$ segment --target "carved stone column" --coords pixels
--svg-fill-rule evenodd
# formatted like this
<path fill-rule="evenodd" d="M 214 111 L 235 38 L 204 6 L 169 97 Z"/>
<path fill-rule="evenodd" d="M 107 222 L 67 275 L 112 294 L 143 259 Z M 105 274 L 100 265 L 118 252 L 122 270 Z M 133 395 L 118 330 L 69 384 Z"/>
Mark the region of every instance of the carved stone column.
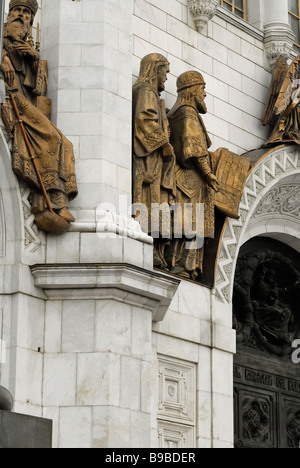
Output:
<path fill-rule="evenodd" d="M 289 60 L 295 38 L 295 36 L 290 27 L 288 19 L 288 0 L 266 0 L 265 5 L 265 17 L 266 21 L 264 26 L 265 34 L 264 42 L 265 46 L 266 57 L 271 68 L 271 70 L 279 57 L 284 57 Z"/>
<path fill-rule="evenodd" d="M 201 32 L 202 30 L 208 22 L 215 14 L 217 10 L 217 6 L 220 4 L 220 0 L 188 0 L 189 11 L 190 11 L 194 19 L 198 32 Z"/>

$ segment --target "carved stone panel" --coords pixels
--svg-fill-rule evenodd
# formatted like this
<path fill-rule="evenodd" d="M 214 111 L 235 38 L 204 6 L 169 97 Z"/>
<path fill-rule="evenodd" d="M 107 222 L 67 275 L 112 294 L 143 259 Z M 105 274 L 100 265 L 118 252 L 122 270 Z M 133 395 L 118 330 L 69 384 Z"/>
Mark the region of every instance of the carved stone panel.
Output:
<path fill-rule="evenodd" d="M 179 361 L 163 359 L 159 359 L 159 415 L 180 420 L 193 424 L 195 420 L 195 367 L 191 364 L 186 364 Z"/>
<path fill-rule="evenodd" d="M 241 389 L 238 393 L 238 407 L 239 415 L 238 426 L 239 424 L 237 445 L 249 448 L 274 448 L 276 445 L 276 431 L 273 431 L 277 424 L 274 420 L 274 413 L 275 395 L 270 392 L 268 393 L 256 391 L 250 391 L 247 389 Z"/>
<path fill-rule="evenodd" d="M 158 433 L 159 447 L 164 448 L 186 448 L 195 446 L 196 405 L 196 367 L 194 364 L 174 359 L 161 357 L 158 361 L 159 379 L 158 420 Z"/>
<path fill-rule="evenodd" d="M 194 446 L 195 432 L 193 427 L 164 421 L 158 421 L 158 447 L 168 449 L 177 449 L 190 448 Z"/>

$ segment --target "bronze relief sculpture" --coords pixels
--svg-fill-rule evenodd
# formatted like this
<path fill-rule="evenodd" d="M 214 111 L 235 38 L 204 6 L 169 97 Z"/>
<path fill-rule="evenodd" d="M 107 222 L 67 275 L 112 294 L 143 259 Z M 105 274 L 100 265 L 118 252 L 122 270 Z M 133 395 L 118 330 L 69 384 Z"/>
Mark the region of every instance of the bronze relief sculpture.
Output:
<path fill-rule="evenodd" d="M 163 225 L 163 220 L 159 210 L 159 205 L 163 203 L 169 205 L 175 197 L 176 188 L 175 177 L 175 155 L 169 140 L 169 127 L 166 112 L 165 101 L 160 98 L 160 94 L 165 88 L 165 84 L 170 68 L 168 60 L 162 55 L 154 53 L 146 56 L 141 62 L 139 78 L 133 87 L 133 200 L 136 210 L 136 216 L 141 223 L 143 230 L 155 237 L 154 265 L 161 268 L 166 268 L 167 264 L 164 257 L 166 242 L 162 237 Z M 153 233 L 153 220 L 157 216 L 157 222 Z"/>
<path fill-rule="evenodd" d="M 246 346 L 255 347 L 280 356 L 290 355 L 292 342 L 299 337 L 299 323 L 298 310 L 300 287 L 300 271 L 292 261 L 280 252 L 264 249 L 259 251 L 252 251 L 241 256 L 238 261 L 235 282 L 234 305 L 234 321 L 237 332 L 237 343 Z"/>
<path fill-rule="evenodd" d="M 33 42 L 30 36 L 32 26 L 38 7 L 37 0 L 11 0 L 7 22 L 4 29 L 4 45 L 2 67 L 5 73 L 6 85 L 6 101 L 2 106 L 2 116 L 8 131 L 13 140 L 12 159 L 13 170 L 17 177 L 28 185 L 31 190 L 30 201 L 36 224 L 41 230 L 57 234 L 61 234 L 67 231 L 71 222 L 75 221 L 68 209 L 68 202 L 77 196 L 77 186 L 75 172 L 75 162 L 72 145 L 67 139 L 50 121 L 51 109 L 51 100 L 46 97 L 47 87 L 47 62 L 41 60 L 38 52 L 33 46 Z"/>
<path fill-rule="evenodd" d="M 272 133 L 264 145 L 265 147 L 274 146 L 282 144 L 294 143 L 300 145 L 300 109 L 299 105 L 300 91 L 300 55 L 293 60 L 289 67 L 286 59 L 281 56 L 277 61 L 273 70 L 270 88 L 262 120 L 263 125 L 270 125 L 272 129 Z"/>
<path fill-rule="evenodd" d="M 229 217 L 238 218 L 239 205 L 250 166 L 250 160 L 239 156 L 224 148 L 210 153 L 211 142 L 200 114 L 205 114 L 207 110 L 204 100 L 206 96 L 204 78 L 199 72 L 189 71 L 179 76 L 177 81 L 178 97 L 174 106 L 167 115 L 159 94 L 165 87 L 160 84 L 158 69 L 163 65 L 169 72 L 169 65 L 165 58 L 156 54 L 151 54 L 142 60 L 140 76 L 133 89 L 133 126 L 134 150 L 133 161 L 134 203 L 141 207 L 138 212 L 140 221 L 143 207 L 147 218 L 148 233 L 155 238 L 155 266 L 166 269 L 187 279 L 200 280 L 203 268 L 204 245 L 198 243 L 197 233 L 199 217 L 198 205 L 202 205 L 204 211 L 201 229 L 203 240 L 215 237 L 215 208 Z M 156 211 L 167 205 L 171 213 L 170 219 L 160 216 L 159 236 L 154 236 L 149 226 L 153 225 L 153 216 L 157 217 Z M 168 239 L 161 234 L 168 231 L 164 225 L 165 220 L 171 222 L 170 234 Z"/>

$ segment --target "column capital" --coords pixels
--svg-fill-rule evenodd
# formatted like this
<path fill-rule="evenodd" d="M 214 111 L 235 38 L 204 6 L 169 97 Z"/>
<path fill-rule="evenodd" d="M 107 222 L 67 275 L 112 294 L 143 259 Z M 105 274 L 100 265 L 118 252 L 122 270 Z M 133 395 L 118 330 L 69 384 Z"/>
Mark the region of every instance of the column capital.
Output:
<path fill-rule="evenodd" d="M 279 57 L 283 57 L 289 59 L 292 51 L 295 40 L 295 35 L 288 24 L 283 23 L 279 21 L 273 21 L 265 24 L 264 29 L 265 35 L 264 42 L 266 57 L 272 70 L 276 62 Z"/>
<path fill-rule="evenodd" d="M 218 5 L 220 4 L 220 0 L 188 0 L 188 4 L 189 10 L 193 17 L 197 28 L 198 32 L 201 32 L 202 30 L 208 22 L 215 14 L 217 10 Z"/>

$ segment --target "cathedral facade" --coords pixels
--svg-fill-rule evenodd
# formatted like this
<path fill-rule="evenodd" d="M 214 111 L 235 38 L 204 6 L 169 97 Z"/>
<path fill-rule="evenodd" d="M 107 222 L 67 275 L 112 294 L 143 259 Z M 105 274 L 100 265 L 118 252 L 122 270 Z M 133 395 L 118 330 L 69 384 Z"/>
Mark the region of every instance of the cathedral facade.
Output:
<path fill-rule="evenodd" d="M 300 126 L 298 98 L 300 78 L 300 14 L 298 1 L 278 0 L 15 0 L 5 2 L 3 61 L 2 119 L 0 133 L 0 386 L 9 391 L 13 400 L 12 412 L 52 421 L 52 448 L 299 448 L 300 438 L 300 318 Z M 208 171 L 200 162 L 203 185 L 213 196 L 199 199 L 205 208 L 204 250 L 193 268 L 177 247 L 167 253 L 172 242 L 161 242 L 161 235 L 143 228 L 139 218 L 133 216 L 139 155 L 149 165 L 160 158 L 167 202 L 196 199 L 199 184 L 190 189 L 191 167 L 180 170 L 172 130 L 180 91 L 197 86 L 205 87 L 205 112 L 187 103 L 205 137 L 205 153 L 197 152 L 202 141 L 195 128 L 188 157 L 211 157 Z M 140 147 L 135 146 L 137 130 L 135 91 L 150 81 L 142 78 L 143 58 L 151 56 L 165 67 L 164 85 L 156 89 L 155 99 L 159 106 L 162 134 L 156 129 L 139 137 Z M 31 13 L 31 27 L 23 37 L 6 28 L 17 9 Z M 158 171 L 157 166 L 143 180 L 147 200 Z M 29 73 L 16 57 L 31 59 Z M 146 121 L 153 119 L 154 103 L 148 104 Z M 184 144 L 191 136 L 177 137 Z M 29 148 L 36 152 L 31 158 Z"/>

